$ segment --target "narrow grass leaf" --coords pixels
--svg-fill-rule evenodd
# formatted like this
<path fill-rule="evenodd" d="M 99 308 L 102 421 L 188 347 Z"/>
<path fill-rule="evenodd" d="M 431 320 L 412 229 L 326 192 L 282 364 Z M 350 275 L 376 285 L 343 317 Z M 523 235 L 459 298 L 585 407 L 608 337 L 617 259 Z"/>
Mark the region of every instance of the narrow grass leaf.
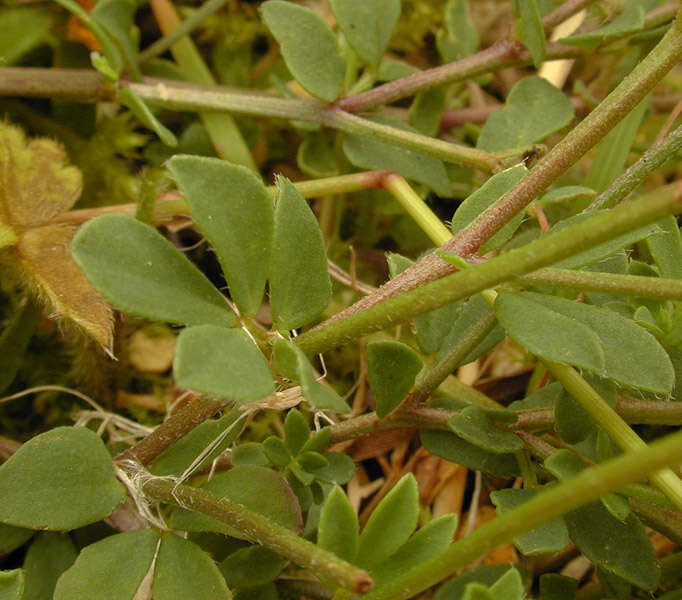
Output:
<path fill-rule="evenodd" d="M 345 63 L 341 55 L 340 48 L 332 31 L 322 18 L 309 8 L 280 0 L 270 0 L 261 6 L 261 14 L 264 22 L 280 44 L 283 58 L 289 70 L 298 83 L 312 95 L 324 101 L 331 102 L 339 97 L 343 89 L 345 72 Z"/>
<path fill-rule="evenodd" d="M 566 526 L 561 518 L 556 518 L 516 538 L 514 543 L 521 553 L 527 556 L 532 556 L 559 552 L 566 548 L 570 542 Z M 493 503 L 496 507 L 499 515 L 515 508 L 536 495 L 539 490 L 533 489 L 503 489 L 492 492 L 490 496 Z"/>
<path fill-rule="evenodd" d="M 311 322 L 327 307 L 331 298 L 331 283 L 327 268 L 327 261 L 325 245 L 317 220 L 303 197 L 285 177 L 277 177 L 278 197 L 274 215 L 274 231 L 269 286 L 271 311 L 275 328 L 279 330 L 295 329 Z"/>
<path fill-rule="evenodd" d="M 584 325 L 599 339 L 605 358 L 603 374 L 623 385 L 661 394 L 667 394 L 671 392 L 675 379 L 673 366 L 666 352 L 653 335 L 633 321 L 605 308 L 597 307 L 549 295 L 533 293 L 522 293 L 523 297 Z"/>
<path fill-rule="evenodd" d="M 125 500 L 125 489 L 116 479 L 110 455 L 102 441 L 94 432 L 82 427 L 59 427 L 30 439 L 0 467 L 0 522 L 33 529 L 70 530 L 101 520 L 113 512 Z"/>
<path fill-rule="evenodd" d="M 121 310 L 142 317 L 179 324 L 194 325 L 210 323 L 217 325 L 231 326 L 236 324 L 236 318 L 227 305 L 223 296 L 197 268 L 172 244 L 153 228 L 129 216 L 112 214 L 98 217 L 86 223 L 75 236 L 72 246 L 72 255 L 92 284 L 108 301 Z"/>
<path fill-rule="evenodd" d="M 495 313 L 500 323 L 511 338 L 536 356 L 559 363 L 573 365 L 599 373 L 603 373 L 605 366 L 605 356 L 598 336 L 587 326 L 573 319 L 553 310 L 523 295 L 503 292 L 498 295 L 494 308 Z"/>
<path fill-rule="evenodd" d="M 153 600 L 185 600 L 189 598 L 204 598 L 214 600 L 232 600 L 232 595 L 224 578 L 212 558 L 207 553 L 194 543 L 171 533 L 167 533 L 163 535 L 155 565 L 153 585 Z"/>
<path fill-rule="evenodd" d="M 533 59 L 533 63 L 536 68 L 540 66 L 544 59 L 546 54 L 546 41 L 541 16 L 539 12 L 536 0 L 514 0 L 514 9 L 518 20 L 517 25 L 518 33 L 522 42 L 530 52 Z"/>
<path fill-rule="evenodd" d="M 107 600 L 134 600 L 137 592 L 152 563 L 159 537 L 155 531 L 147 529 L 126 532 L 110 536 L 84 548 L 74 563 L 58 580 L 53 600 L 101 600 L 105 589 Z"/>
<path fill-rule="evenodd" d="M 525 177 L 528 171 L 524 164 L 519 164 L 494 175 L 487 180 L 482 186 L 462 202 L 454 213 L 451 224 L 451 229 L 454 235 L 466 227 L 488 208 L 503 196 Z M 478 251 L 483 254 L 495 249 L 505 243 L 514 233 L 521 223 L 523 216 L 523 211 L 514 217 L 499 231 L 486 242 Z"/>
<path fill-rule="evenodd" d="M 423 362 L 417 353 L 408 346 L 399 342 L 389 341 L 374 341 L 367 345 L 367 365 L 369 381 L 376 398 L 376 412 L 379 417 L 383 418 L 399 405 L 412 387 L 416 377 L 423 368 Z"/>
<path fill-rule="evenodd" d="M 405 543 L 416 528 L 419 509 L 419 496 L 416 479 L 411 473 L 403 476 L 400 480 L 382 500 L 373 511 L 362 532 L 359 539 L 359 549 L 356 561 L 356 565 L 369 569 L 376 567 L 397 550 Z"/>
<path fill-rule="evenodd" d="M 495 151 L 526 146 L 538 142 L 569 124 L 573 118 L 574 112 L 571 102 L 563 93 L 554 86 L 538 76 L 530 76 L 520 80 L 512 89 L 503 108 L 491 114 L 482 129 L 477 142 L 477 148 L 488 151 Z"/>
<path fill-rule="evenodd" d="M 278 524 L 298 533 L 302 531 L 303 522 L 300 507 L 295 495 L 284 477 L 270 469 L 256 466 L 237 466 L 225 472 L 217 474 L 209 481 L 200 487 L 204 490 L 212 493 L 218 498 L 226 498 L 266 517 Z M 205 531 L 221 533 L 237 538 L 250 540 L 248 532 L 239 530 L 238 525 L 232 526 L 211 517 L 183 509 L 178 509 L 171 515 L 170 524 L 174 529 L 189 531 Z"/>
<path fill-rule="evenodd" d="M 266 359 L 252 339 L 242 329 L 230 329 L 213 325 L 203 325 L 184 329 L 179 336 L 177 341 L 173 366 L 176 383 L 183 388 L 238 402 L 247 402 L 263 399 L 275 390 L 275 385 Z"/>
<path fill-rule="evenodd" d="M 181 155 L 172 158 L 167 165 L 185 197 L 194 221 L 216 251 L 232 297 L 242 313 L 249 316 L 255 314 L 262 302 L 270 259 L 273 230 L 273 209 L 271 200 L 261 180 L 248 168 L 215 158 Z"/>
<path fill-rule="evenodd" d="M 335 554 L 341 558 L 351 563 L 355 561 L 358 552 L 359 528 L 357 516 L 345 492 L 339 486 L 335 486 L 328 495 L 321 509 L 317 537 L 317 545 Z"/>
<path fill-rule="evenodd" d="M 376 64 L 381 59 L 392 36 L 393 31 L 400 16 L 401 0 L 330 0 L 331 7 L 340 28 L 349 44 L 362 59 L 370 64 Z"/>

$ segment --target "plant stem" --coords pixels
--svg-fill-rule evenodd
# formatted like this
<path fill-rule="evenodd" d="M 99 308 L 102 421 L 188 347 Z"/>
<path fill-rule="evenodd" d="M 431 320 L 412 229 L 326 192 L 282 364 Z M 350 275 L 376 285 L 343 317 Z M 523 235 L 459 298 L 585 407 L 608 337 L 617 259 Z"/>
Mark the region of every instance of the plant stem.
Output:
<path fill-rule="evenodd" d="M 409 571 L 364 597 L 367 600 L 405 600 L 434 585 L 479 557 L 484 556 L 501 544 L 506 543 L 541 524 L 595 500 L 605 493 L 646 477 L 653 471 L 678 463 L 682 460 L 682 431 L 654 442 L 649 446 L 623 455 L 599 465 L 586 469 L 574 477 L 539 493 L 535 497 L 512 510 L 483 525 L 468 536 L 456 542 L 441 555 L 420 564 L 419 568 Z"/>
<path fill-rule="evenodd" d="M 517 283 L 522 284 L 528 283 L 539 286 L 546 285 L 553 288 L 563 288 L 607 293 L 611 294 L 647 298 L 682 300 L 682 281 L 673 279 L 628 275 L 602 273 L 564 269 L 548 268 L 538 270 L 523 276 Z"/>
<path fill-rule="evenodd" d="M 138 55 L 138 63 L 141 64 L 163 53 L 167 50 L 181 38 L 187 35 L 200 24 L 203 20 L 221 9 L 230 0 L 207 0 L 204 4 L 199 7 L 195 12 L 167 34 L 149 46 L 142 52 Z"/>
<path fill-rule="evenodd" d="M 462 257 L 474 252 L 543 191 L 599 141 L 627 114 L 636 106 L 682 57 L 682 25 L 679 18 L 654 48 L 612 92 L 574 129 L 545 156 L 536 165 L 517 186 L 495 203 L 441 248 Z M 397 295 L 452 272 L 454 268 L 434 254 L 429 254 L 374 292 L 317 326 L 316 330 L 325 329 L 334 323 L 355 316 Z"/>
<path fill-rule="evenodd" d="M 682 126 L 678 126 L 675 130 L 670 133 L 659 143 L 650 148 L 631 166 L 623 173 L 587 207 L 586 211 L 608 208 L 614 206 L 636 188 L 649 175 L 682 149 Z"/>
<path fill-rule="evenodd" d="M 543 267 L 632 229 L 655 221 L 669 214 L 682 211 L 680 196 L 682 189 L 674 183 L 627 204 L 593 216 L 578 224 L 505 253 L 488 261 L 432 282 L 337 321 L 328 322 L 298 336 L 295 341 L 307 354 L 315 354 L 340 345 L 362 335 L 404 322 L 415 316 L 495 286 L 503 282 Z"/>
<path fill-rule="evenodd" d="M 369 591 L 372 586 L 372 580 L 367 572 L 341 559 L 334 554 L 319 547 L 286 528 L 255 512 L 225 498 L 220 498 L 204 490 L 183 484 L 177 485 L 171 481 L 152 477 L 142 485 L 142 491 L 150 499 L 179 506 L 183 508 L 213 517 L 234 527 L 248 536 L 251 541 L 258 543 L 289 559 L 301 567 L 311 570 L 322 578 L 334 581 L 339 585 L 350 590 L 363 593 Z"/>
<path fill-rule="evenodd" d="M 553 376 L 561 383 L 564 388 L 592 417 L 618 447 L 625 451 L 632 451 L 645 448 L 646 444 L 617 413 L 585 380 L 573 367 L 544 360 L 544 363 Z M 682 510 L 682 481 L 671 469 L 667 468 L 651 474 L 650 479 L 666 496 L 678 510 Z"/>
<path fill-rule="evenodd" d="M 200 396 L 189 403 L 161 424 L 150 434 L 133 446 L 118 455 L 115 460 L 132 460 L 146 466 L 169 447 L 180 439 L 196 426 L 203 422 L 223 407 L 225 403 L 206 396 Z"/>
<path fill-rule="evenodd" d="M 678 544 L 682 544 L 682 514 L 677 510 L 650 503 L 636 498 L 629 498 L 629 504 L 632 509 L 642 521 L 646 525 L 662 533 L 671 540 Z"/>

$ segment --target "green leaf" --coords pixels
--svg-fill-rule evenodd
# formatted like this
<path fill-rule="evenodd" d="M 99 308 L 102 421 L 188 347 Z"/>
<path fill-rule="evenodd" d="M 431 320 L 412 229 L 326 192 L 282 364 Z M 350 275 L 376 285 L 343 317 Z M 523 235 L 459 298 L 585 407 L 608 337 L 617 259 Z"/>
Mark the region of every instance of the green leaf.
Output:
<path fill-rule="evenodd" d="M 315 409 L 328 409 L 343 414 L 351 411 L 347 404 L 336 392 L 318 382 L 312 367 L 304 353 L 292 342 L 279 338 L 273 343 L 273 354 L 276 367 L 285 377 L 300 383 L 304 396 Z"/>
<path fill-rule="evenodd" d="M 273 229 L 273 213 L 272 202 L 262 182 L 254 172 L 245 167 L 214 158 L 185 155 L 176 155 L 166 164 L 183 193 L 197 227 L 216 251 L 232 297 L 242 313 L 248 316 L 254 315 L 262 303 L 270 258 Z"/>
<path fill-rule="evenodd" d="M 26 349 L 42 314 L 42 310 L 34 303 L 27 299 L 14 313 L 0 336 L 0 393 L 4 392 L 13 381 L 24 360 Z"/>
<path fill-rule="evenodd" d="M 437 46 L 444 62 L 452 62 L 473 54 L 479 47 L 480 36 L 471 18 L 469 0 L 449 0 L 445 8 L 444 17 L 445 31 L 438 31 L 436 38 Z"/>
<path fill-rule="evenodd" d="M 517 24 L 519 36 L 522 42 L 530 52 L 533 59 L 533 64 L 537 68 L 541 65 L 544 60 L 546 53 L 546 41 L 541 17 L 535 0 L 514 0 L 515 13 L 518 18 Z"/>
<path fill-rule="evenodd" d="M 220 564 L 219 568 L 228 584 L 232 588 L 260 586 L 275 580 L 287 561 L 271 550 L 261 546 L 255 545 L 239 549 L 231 554 Z"/>
<path fill-rule="evenodd" d="M 290 72 L 306 91 L 323 101 L 332 102 L 340 96 L 343 89 L 345 72 L 345 63 L 341 55 L 339 46 L 333 33 L 325 21 L 309 8 L 280 0 L 270 0 L 261 6 L 262 19 L 274 36 L 280 43 L 282 55 Z"/>
<path fill-rule="evenodd" d="M 441 87 L 437 87 L 417 94 L 409 109 L 409 122 L 415 129 L 424 135 L 433 137 L 438 135 L 440 130 L 441 116 L 444 109 L 447 98 L 445 88 Z"/>
<path fill-rule="evenodd" d="M 307 136 L 298 148 L 296 157 L 298 165 L 302 172 L 313 178 L 319 178 L 335 176 L 339 174 L 336 151 L 334 147 L 334 142 L 332 137 L 323 133 L 315 133 Z"/>
<path fill-rule="evenodd" d="M 484 587 L 493 585 L 497 581 L 510 570 L 517 570 L 523 567 L 495 564 L 476 567 L 463 573 L 441 587 L 434 596 L 434 600 L 458 600 L 463 597 L 467 586 L 473 582 L 481 583 Z"/>
<path fill-rule="evenodd" d="M 556 430 L 564 441 L 571 444 L 578 443 L 586 439 L 598 429 L 597 424 L 586 410 L 569 394 L 565 390 L 555 398 L 554 409 Z M 584 377 L 588 382 L 607 402 L 610 406 L 614 407 L 617 399 L 617 391 L 613 383 L 585 373 Z"/>
<path fill-rule="evenodd" d="M 449 427 L 454 433 L 468 442 L 486 451 L 498 454 L 507 454 L 519 451 L 524 447 L 522 440 L 512 432 L 496 425 L 485 410 L 479 406 L 471 405 L 449 419 Z"/>
<path fill-rule="evenodd" d="M 322 507 L 318 526 L 317 541 L 318 546 L 335 554 L 341 558 L 351 563 L 355 561 L 358 551 L 359 535 L 358 531 L 359 527 L 357 515 L 353 509 L 345 492 L 339 486 L 335 486 L 328 495 Z"/>
<path fill-rule="evenodd" d="M 153 600 L 185 600 L 189 598 L 204 598 L 214 600 L 231 600 L 232 596 L 222 575 L 212 558 L 197 545 L 174 534 L 168 533 L 162 537 L 158 554 L 155 564 L 153 587 Z"/>
<path fill-rule="evenodd" d="M 158 534 L 152 530 L 137 530 L 109 536 L 84 548 L 72 566 L 58 580 L 53 600 L 101 600 L 105 590 L 107 600 L 133 600 L 143 580 L 151 567 L 159 539 Z"/>
<path fill-rule="evenodd" d="M 645 238 L 658 231 L 654 224 L 633 230 L 585 250 L 551 265 L 555 268 L 576 269 L 600 261 Z M 588 213 L 582 213 L 565 219 L 556 224 L 544 235 L 550 235 L 571 226 L 576 225 L 593 215 L 597 214 L 602 211 L 593 211 Z"/>
<path fill-rule="evenodd" d="M 522 600 L 525 596 L 525 592 L 521 575 L 517 569 L 510 569 L 495 582 L 489 589 L 491 594 L 492 600 Z"/>
<path fill-rule="evenodd" d="M 36 6 L 25 6 L 17 5 L 3 7 L 0 11 L 0 55 L 4 66 L 11 66 L 20 60 L 22 56 L 37 47 L 49 41 L 49 37 L 53 22 L 53 13 L 48 7 Z"/>
<path fill-rule="evenodd" d="M 239 402 L 248 402 L 262 399 L 274 392 L 275 386 L 267 361 L 253 340 L 242 329 L 230 329 L 213 325 L 201 325 L 184 329 L 178 336 L 173 367 L 176 382 L 180 387 Z"/>
<path fill-rule="evenodd" d="M 557 518 L 547 522 L 542 525 L 523 534 L 513 541 L 516 546 L 525 556 L 531 556 L 561 552 L 569 543 L 568 531 L 562 519 Z M 491 500 L 496 507 L 500 515 L 513 509 L 534 497 L 540 490 L 532 489 L 503 489 L 495 491 L 490 494 Z"/>
<path fill-rule="evenodd" d="M 577 34 L 560 40 L 562 43 L 579 46 L 586 49 L 593 49 L 612 38 L 621 37 L 638 31 L 644 28 L 645 22 L 644 16 L 645 10 L 641 3 L 636 2 L 626 2 L 623 11 L 612 21 L 606 25 L 589 32 Z"/>
<path fill-rule="evenodd" d="M 13 526 L 0 523 L 0 556 L 7 554 L 20 547 L 34 535 L 35 531 L 31 529 Z"/>
<path fill-rule="evenodd" d="M 309 437 L 303 448 L 303 451 L 323 452 L 329 445 L 331 437 L 331 429 L 328 427 L 324 427 Z"/>
<path fill-rule="evenodd" d="M 423 362 L 417 353 L 408 346 L 399 342 L 389 341 L 374 341 L 367 345 L 367 365 L 369 381 L 376 398 L 376 411 L 380 419 L 384 417 L 400 404 L 412 387 L 416 377 L 423 368 Z"/>
<path fill-rule="evenodd" d="M 182 253 L 153 228 L 127 215 L 110 214 L 97 217 L 87 222 L 74 237 L 71 254 L 96 289 L 109 301 L 119 309 L 143 317 L 180 324 L 195 325 L 210 323 L 216 325 L 231 326 L 236 324 L 236 319 L 222 295 Z"/>
<path fill-rule="evenodd" d="M 410 473 L 402 477 L 374 509 L 359 538 L 359 547 L 356 564 L 364 568 L 371 569 L 380 564 L 406 542 L 416 527 L 419 510 L 419 496 L 416 479 Z"/>
<path fill-rule="evenodd" d="M 262 446 L 264 452 L 270 462 L 277 466 L 282 467 L 289 465 L 292 459 L 292 456 L 283 440 L 275 436 L 270 436 L 263 441 Z"/>
<path fill-rule="evenodd" d="M 15 569 L 8 571 L 0 571 L 0 600 L 21 600 L 24 589 L 24 575 L 22 569 Z"/>
<path fill-rule="evenodd" d="M 291 454 L 296 457 L 303 448 L 310 436 L 311 430 L 305 418 L 301 412 L 295 409 L 291 409 L 287 414 L 284 425 L 285 437 L 285 443 Z"/>
<path fill-rule="evenodd" d="M 575 185 L 569 185 L 552 189 L 541 196 L 538 202 L 543 206 L 554 204 L 563 203 L 578 199 L 584 199 L 593 200 L 596 194 L 593 189 L 585 186 Z"/>
<path fill-rule="evenodd" d="M 457 527 L 458 519 L 457 514 L 448 514 L 432 520 L 415 532 L 408 541 L 382 563 L 372 570 L 372 577 L 375 583 L 375 589 L 412 569 L 418 569 L 422 562 L 436 557 L 445 551 L 451 544 Z"/>
<path fill-rule="evenodd" d="M 469 333 L 471 328 L 493 310 L 481 294 L 475 294 L 463 306 L 457 318 L 452 321 L 450 329 L 437 353 L 437 357 L 440 361 L 455 348 Z M 460 365 L 469 363 L 487 352 L 505 338 L 505 331 L 498 325 L 476 346 L 460 361 Z"/>
<path fill-rule="evenodd" d="M 675 217 L 669 216 L 654 224 L 660 232 L 648 237 L 645 242 L 654 261 L 659 270 L 661 277 L 677 279 L 682 279 L 682 237 Z"/>
<path fill-rule="evenodd" d="M 237 419 L 243 415 L 242 411 L 236 408 L 219 419 L 206 421 L 195 427 L 187 434 L 171 446 L 154 460 L 150 466 L 150 470 L 154 475 L 161 476 L 171 475 L 180 477 L 205 448 L 225 432 L 229 431 L 222 440 L 196 467 L 197 471 L 201 470 L 228 448 L 229 448 L 242 431 L 243 425 L 237 426 Z"/>
<path fill-rule="evenodd" d="M 343 149 L 348 159 L 354 166 L 365 169 L 384 169 L 401 173 L 405 178 L 426 184 L 442 197 L 451 197 L 453 193 L 443 162 L 437 158 L 429 156 L 379 140 L 371 136 L 348 134 L 344 136 Z M 402 130 L 414 133 L 419 133 L 414 129 L 405 123 L 381 118 L 372 118 L 371 120 Z"/>
<path fill-rule="evenodd" d="M 110 455 L 99 437 L 93 432 L 83 427 L 59 427 L 30 439 L 0 467 L 0 521 L 12 525 L 36 529 L 69 530 L 95 522 L 111 514 L 125 499 L 125 488 L 116 480 Z"/>
<path fill-rule="evenodd" d="M 55 587 L 59 578 L 74 562 L 78 555 L 78 551 L 68 535 L 54 532 L 46 532 L 40 534 L 32 543 L 27 553 L 24 564 L 25 582 L 25 589 L 22 600 L 41 600 L 53 598 Z"/>
<path fill-rule="evenodd" d="M 653 335 L 633 321 L 607 309 L 576 302 L 554 296 L 524 292 L 523 296 L 588 327 L 593 334 L 597 336 L 604 351 L 605 360 L 603 374 L 623 385 L 641 389 L 655 393 L 666 394 L 671 392 L 675 379 L 673 366 L 666 352 Z"/>
<path fill-rule="evenodd" d="M 579 581 L 571 577 L 553 573 L 547 573 L 540 576 L 539 580 L 540 594 L 541 600 L 574 600 Z"/>
<path fill-rule="evenodd" d="M 352 458 L 345 454 L 333 452 L 328 452 L 323 455 L 329 461 L 326 466 L 310 469 L 317 479 L 325 483 L 338 484 L 347 484 L 355 473 L 355 464 Z"/>
<path fill-rule="evenodd" d="M 648 95 L 614 127 L 601 141 L 597 148 L 597 155 L 593 161 L 585 179 L 585 184 L 599 193 L 603 192 L 623 171 L 632 146 L 648 106 Z"/>
<path fill-rule="evenodd" d="M 507 97 L 505 107 L 491 114 L 482 128 L 477 143 L 477 148 L 488 151 L 495 151 L 521 147 L 538 142 L 569 124 L 573 119 L 574 111 L 570 100 L 557 88 L 538 76 L 528 76 L 516 83 Z"/>
<path fill-rule="evenodd" d="M 266 467 L 270 465 L 270 461 L 266 454 L 262 444 L 257 442 L 245 442 L 233 448 L 230 457 L 232 466 L 237 466 L 248 465 Z"/>
<path fill-rule="evenodd" d="M 276 523 L 300 534 L 303 524 L 301 510 L 294 494 L 284 478 L 270 469 L 256 466 L 236 466 L 229 470 L 217 475 L 200 487 L 206 491 L 241 505 L 270 519 Z M 224 534 L 241 539 L 250 539 L 247 533 L 211 517 L 179 508 L 171 515 L 170 524 L 175 529 L 187 531 L 210 531 Z"/>
<path fill-rule="evenodd" d="M 604 371 L 605 359 L 599 338 L 590 328 L 523 295 L 501 292 L 496 299 L 494 310 L 499 321 L 511 338 L 532 353 L 542 358 L 560 363 L 573 365 L 600 373 Z"/>
<path fill-rule="evenodd" d="M 377 64 L 382 57 L 390 41 L 394 29 L 400 16 L 401 8 L 401 0 L 330 0 L 331 8 L 346 39 L 350 45 L 363 60 L 370 64 Z"/>
<path fill-rule="evenodd" d="M 474 470 L 478 470 L 497 475 L 518 475 L 519 471 L 517 461 L 513 454 L 500 454 L 489 452 L 471 444 L 455 434 L 446 431 L 436 430 L 421 430 L 420 434 L 422 443 L 428 451 L 454 463 L 460 464 Z"/>
<path fill-rule="evenodd" d="M 629 582 L 646 590 L 656 590 L 660 576 L 660 570 L 655 563 L 656 554 L 641 522 L 632 514 L 623 522 L 613 517 L 601 502 L 595 502 L 574 511 L 567 513 L 564 517 L 571 538 L 582 553 L 597 566 L 624 579 Z"/>
<path fill-rule="evenodd" d="M 118 98 L 121 103 L 128 107 L 131 111 L 144 126 L 156 133 L 161 141 L 167 146 L 174 147 L 178 147 L 178 141 L 174 134 L 157 119 L 143 100 L 129 88 L 124 88 L 119 91 Z"/>
<path fill-rule="evenodd" d="M 275 328 L 279 330 L 295 329 L 311 322 L 326 308 L 331 298 L 331 283 L 327 268 L 327 259 L 324 241 L 317 220 L 303 197 L 285 177 L 277 177 L 278 197 L 274 218 L 274 231 L 269 290 L 270 294 L 270 304 Z"/>
<path fill-rule="evenodd" d="M 522 163 L 491 176 L 484 184 L 461 203 L 452 218 L 451 229 L 454 235 L 467 226 L 481 214 L 509 191 L 526 176 L 528 170 Z M 512 219 L 499 231 L 493 236 L 479 249 L 479 253 L 484 254 L 499 247 L 511 238 L 523 219 L 523 211 Z"/>

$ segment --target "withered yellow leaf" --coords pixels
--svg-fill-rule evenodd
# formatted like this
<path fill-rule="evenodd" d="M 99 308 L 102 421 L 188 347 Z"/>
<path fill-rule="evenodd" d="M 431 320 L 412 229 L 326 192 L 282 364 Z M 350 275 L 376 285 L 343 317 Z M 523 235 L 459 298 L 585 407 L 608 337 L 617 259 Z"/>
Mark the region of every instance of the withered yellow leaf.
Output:
<path fill-rule="evenodd" d="M 0 222 L 11 227 L 18 233 L 24 228 L 39 223 L 49 223 L 51 219 L 70 209 L 80 195 L 82 187 L 82 175 L 76 167 L 67 165 L 67 157 L 62 147 L 55 141 L 44 138 L 39 138 L 28 141 L 21 129 L 5 122 L 0 122 Z"/>
<path fill-rule="evenodd" d="M 36 284 L 41 294 L 52 305 L 58 316 L 65 317 L 75 322 L 82 327 L 99 343 L 110 352 L 113 340 L 112 313 L 111 308 L 89 283 L 82 272 L 73 261 L 70 252 L 70 244 L 77 228 L 66 225 L 48 225 L 24 231 L 16 247 L 17 254 L 24 270 Z"/>

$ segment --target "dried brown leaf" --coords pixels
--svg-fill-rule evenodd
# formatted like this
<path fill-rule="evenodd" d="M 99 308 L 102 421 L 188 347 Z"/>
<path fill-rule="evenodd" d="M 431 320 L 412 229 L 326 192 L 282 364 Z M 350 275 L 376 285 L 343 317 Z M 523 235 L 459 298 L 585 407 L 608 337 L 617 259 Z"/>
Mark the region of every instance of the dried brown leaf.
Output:
<path fill-rule="evenodd" d="M 89 283 L 82 272 L 72 260 L 70 252 L 70 244 L 76 229 L 67 225 L 49 225 L 28 230 L 22 235 L 16 249 L 17 255 L 24 270 L 36 284 L 40 294 L 52 307 L 57 315 L 72 320 L 82 327 L 99 343 L 110 352 L 113 339 L 113 322 L 111 308 Z"/>

